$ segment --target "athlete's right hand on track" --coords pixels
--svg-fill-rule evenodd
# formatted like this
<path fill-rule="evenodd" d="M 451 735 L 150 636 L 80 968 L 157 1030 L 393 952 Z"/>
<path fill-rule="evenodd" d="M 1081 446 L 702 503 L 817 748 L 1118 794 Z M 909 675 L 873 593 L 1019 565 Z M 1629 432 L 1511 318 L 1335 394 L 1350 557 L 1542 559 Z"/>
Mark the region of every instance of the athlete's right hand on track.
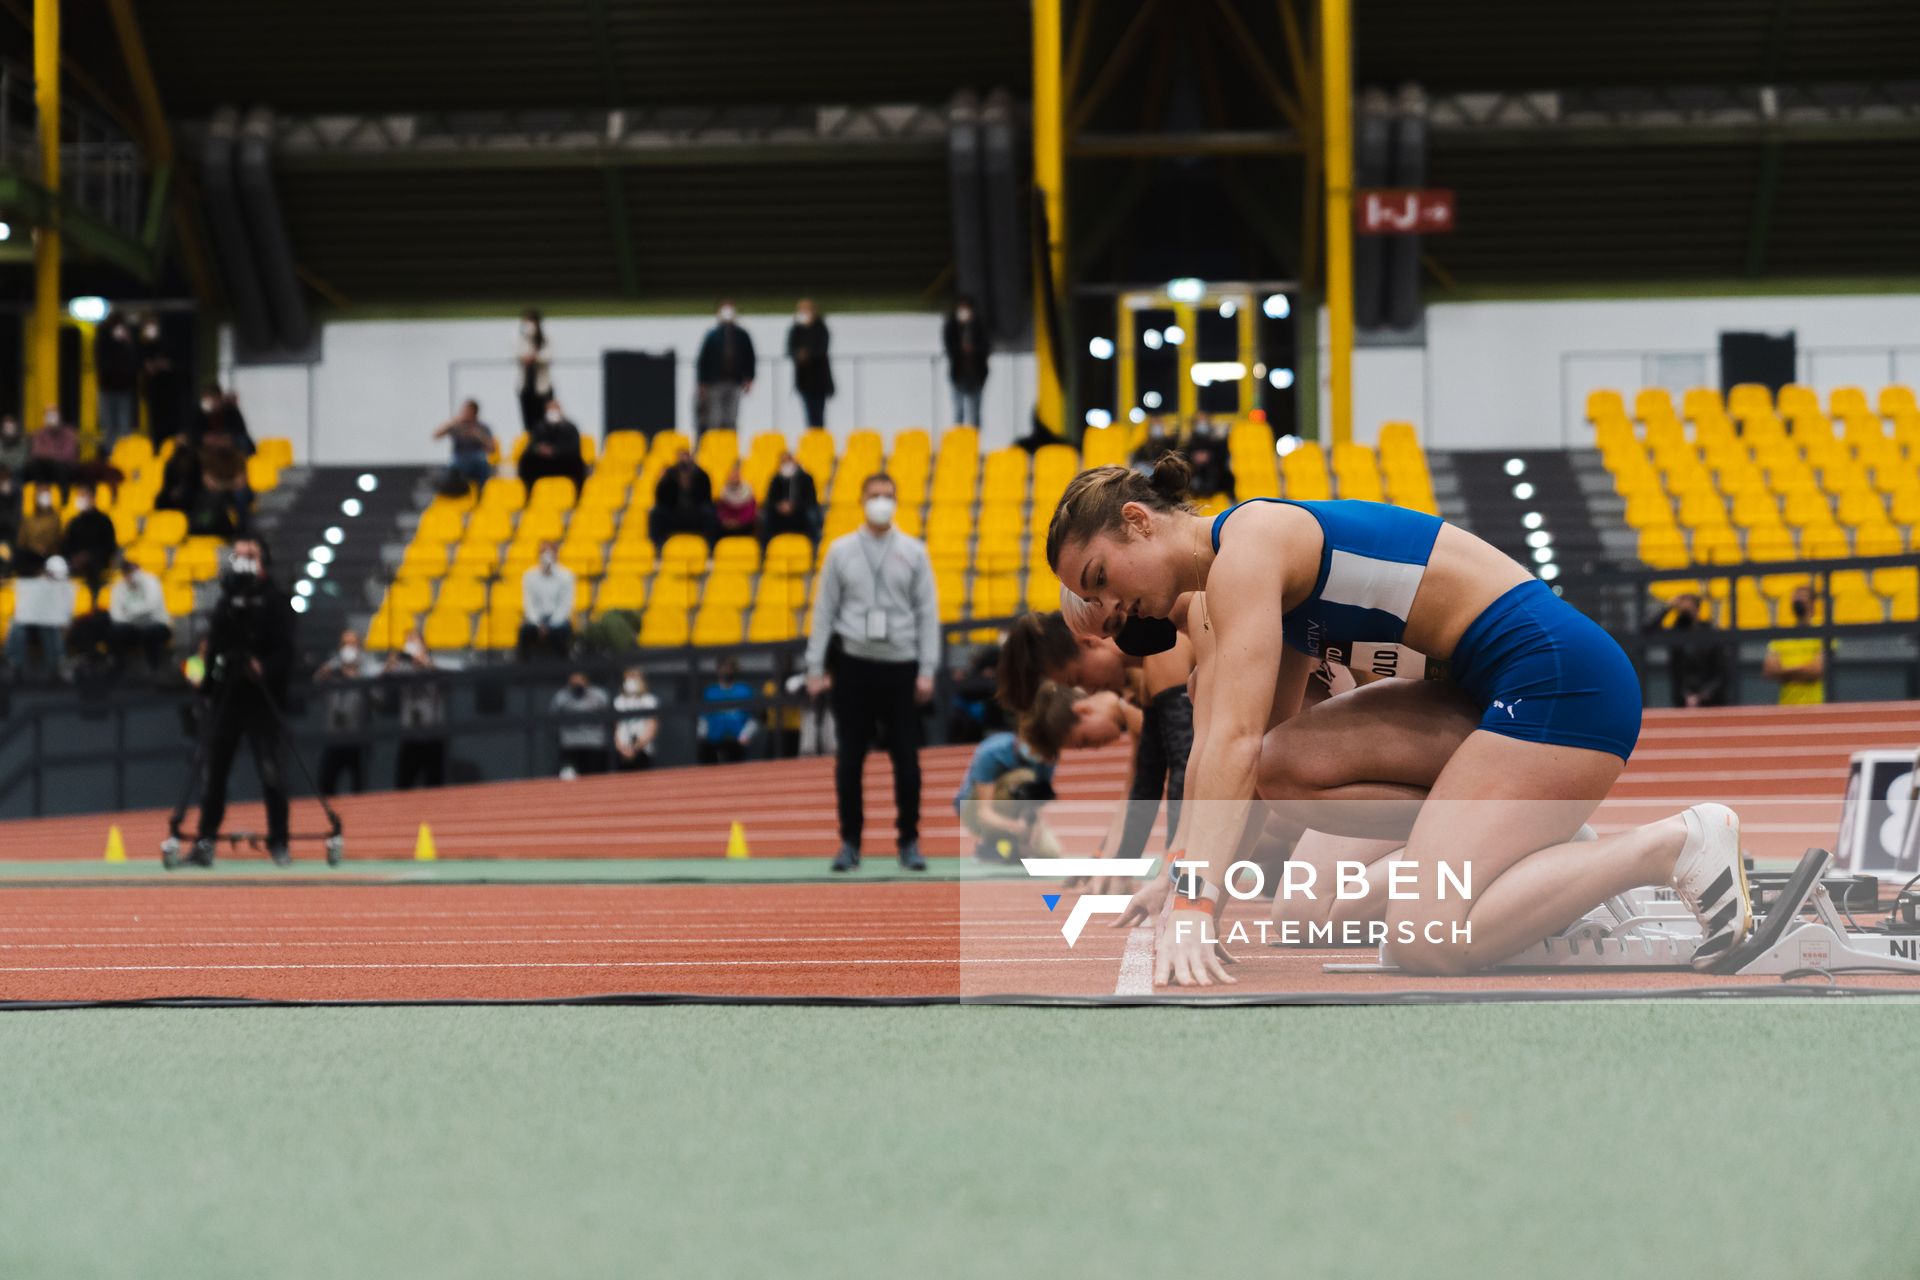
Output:
<path fill-rule="evenodd" d="M 1113 921 L 1111 927 L 1121 928 L 1139 925 L 1153 925 L 1158 921 L 1173 882 L 1165 876 L 1157 876 L 1145 886 L 1135 892 L 1121 915 Z"/>
<path fill-rule="evenodd" d="M 1155 985 L 1207 986 L 1217 983 L 1234 985 L 1237 981 L 1226 972 L 1222 959 L 1225 953 L 1215 937 L 1215 926 L 1205 913 L 1196 911 L 1174 911 L 1155 941 Z"/>

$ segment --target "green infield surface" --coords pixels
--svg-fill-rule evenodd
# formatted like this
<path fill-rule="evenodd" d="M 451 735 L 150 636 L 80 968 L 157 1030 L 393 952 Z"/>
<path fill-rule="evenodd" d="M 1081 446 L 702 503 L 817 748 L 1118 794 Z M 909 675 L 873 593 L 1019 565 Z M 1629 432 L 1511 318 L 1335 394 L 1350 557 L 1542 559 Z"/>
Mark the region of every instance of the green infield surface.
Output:
<path fill-rule="evenodd" d="M 29 1011 L 0 1016 L 0 1277 L 42 1277 L 1037 1276 L 1912 1277 L 1920 1268 L 1909 1231 L 1920 1157 L 1903 1113 L 1920 1047 L 1920 1002 L 1794 1000 L 1368 1008 L 1158 1009 L 690 1007 L 552 1007 Z"/>

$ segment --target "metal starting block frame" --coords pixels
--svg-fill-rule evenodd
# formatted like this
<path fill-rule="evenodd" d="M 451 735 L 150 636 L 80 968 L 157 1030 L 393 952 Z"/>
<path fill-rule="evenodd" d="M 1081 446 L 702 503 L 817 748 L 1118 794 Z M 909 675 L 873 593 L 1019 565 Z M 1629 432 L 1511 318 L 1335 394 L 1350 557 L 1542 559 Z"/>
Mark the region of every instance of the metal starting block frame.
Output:
<path fill-rule="evenodd" d="M 1807 851 L 1766 914 L 1757 917 L 1753 932 L 1707 972 L 1751 976 L 1782 976 L 1814 970 L 1833 972 L 1860 968 L 1920 975 L 1920 936 L 1850 928 L 1822 881 L 1832 855 L 1822 848 Z M 1548 937 L 1491 968 L 1491 972 L 1555 970 L 1605 970 L 1688 969 L 1703 937 L 1697 920 L 1671 895 L 1649 886 L 1615 897 L 1560 934 Z M 1327 973 L 1400 972 L 1386 960 L 1384 946 L 1378 964 L 1324 964 Z"/>

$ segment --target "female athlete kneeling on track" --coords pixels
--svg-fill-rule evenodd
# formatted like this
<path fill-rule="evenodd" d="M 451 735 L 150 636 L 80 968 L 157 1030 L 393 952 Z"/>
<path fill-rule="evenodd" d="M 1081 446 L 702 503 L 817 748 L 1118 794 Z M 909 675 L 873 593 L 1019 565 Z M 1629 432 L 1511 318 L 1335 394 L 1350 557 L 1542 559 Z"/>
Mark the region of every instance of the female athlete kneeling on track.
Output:
<path fill-rule="evenodd" d="M 1063 583 L 1099 609 L 1110 633 L 1131 617 L 1167 617 L 1183 592 L 1205 590 L 1217 661 L 1207 700 L 1207 737 L 1194 759 L 1187 857 L 1197 862 L 1202 901 L 1175 904 L 1220 913 L 1223 877 L 1253 801 L 1422 801 L 1405 834 L 1410 898 L 1389 903 L 1389 958 L 1410 972 L 1456 975 L 1489 966 L 1573 922 L 1609 897 L 1639 885 L 1667 882 L 1701 921 L 1704 940 L 1694 964 L 1704 969 L 1746 935 L 1752 920 L 1734 813 L 1722 805 L 1698 805 L 1673 818 L 1593 842 L 1569 842 L 1618 777 L 1639 735 L 1641 694 L 1634 668 L 1609 636 L 1502 552 L 1434 516 L 1371 502 L 1250 500 L 1207 520 L 1186 501 L 1187 462 L 1168 454 L 1147 477 L 1118 466 L 1083 471 L 1063 495 L 1048 535 L 1048 559 Z M 1322 656 L 1353 662 L 1380 671 L 1429 673 L 1432 659 L 1446 663 L 1445 679 L 1383 679 L 1300 712 L 1306 676 Z M 1205 928 L 1171 928 L 1165 941 L 1175 982 L 1227 981 Z M 1391 838 L 1376 804 L 1313 806 L 1308 826 L 1335 834 Z"/>

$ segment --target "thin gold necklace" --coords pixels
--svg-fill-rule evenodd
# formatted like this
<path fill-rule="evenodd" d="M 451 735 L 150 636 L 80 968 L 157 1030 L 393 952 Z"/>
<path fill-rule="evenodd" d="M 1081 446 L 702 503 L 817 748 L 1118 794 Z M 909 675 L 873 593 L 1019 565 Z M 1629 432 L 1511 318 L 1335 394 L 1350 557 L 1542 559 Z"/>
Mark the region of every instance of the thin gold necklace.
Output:
<path fill-rule="evenodd" d="M 1202 629 L 1210 633 L 1211 629 L 1204 602 L 1205 578 L 1200 572 L 1199 565 L 1199 547 L 1196 543 L 1192 548 L 1192 552 L 1196 568 L 1196 573 L 1200 578 L 1201 612 Z"/>

